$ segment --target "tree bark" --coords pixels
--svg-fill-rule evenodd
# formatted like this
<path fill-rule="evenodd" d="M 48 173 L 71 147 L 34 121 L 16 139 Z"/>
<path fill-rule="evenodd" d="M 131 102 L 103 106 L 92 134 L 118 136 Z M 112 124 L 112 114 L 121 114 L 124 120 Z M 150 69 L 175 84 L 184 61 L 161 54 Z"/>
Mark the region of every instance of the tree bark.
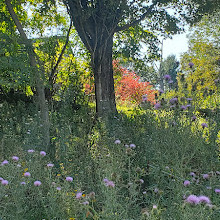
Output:
<path fill-rule="evenodd" d="M 113 36 L 113 35 L 107 38 L 108 40 L 104 42 L 99 42 L 99 44 L 95 53 L 94 52 L 94 57 L 92 61 L 93 65 L 93 69 L 95 81 L 95 86 L 96 106 L 96 111 L 98 116 L 104 116 L 117 113 L 116 105 L 115 101 L 114 82 L 113 73 L 112 58 Z"/>

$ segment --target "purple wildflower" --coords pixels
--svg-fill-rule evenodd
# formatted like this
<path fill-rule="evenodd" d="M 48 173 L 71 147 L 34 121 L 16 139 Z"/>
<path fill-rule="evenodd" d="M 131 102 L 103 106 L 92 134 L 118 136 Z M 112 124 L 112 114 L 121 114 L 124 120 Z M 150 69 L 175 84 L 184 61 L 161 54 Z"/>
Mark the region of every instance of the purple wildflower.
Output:
<path fill-rule="evenodd" d="M 32 175 L 28 172 L 25 172 L 24 175 L 26 177 L 30 177 Z"/>
<path fill-rule="evenodd" d="M 4 180 L 1 176 L 0 178 L 0 181 Z"/>
<path fill-rule="evenodd" d="M 196 195 L 190 195 L 186 198 L 186 202 L 191 204 L 195 205 L 199 204 L 200 200 L 199 199 Z"/>
<path fill-rule="evenodd" d="M 112 181 L 108 181 L 107 183 L 106 181 L 106 186 L 109 187 L 110 187 L 114 188 L 115 186 L 114 182 Z"/>
<path fill-rule="evenodd" d="M 203 175 L 203 179 L 208 179 L 209 178 L 209 174 L 203 174 L 202 177 Z"/>
<path fill-rule="evenodd" d="M 136 148 L 136 145 L 134 144 L 130 144 L 130 148 Z"/>
<path fill-rule="evenodd" d="M 2 166 L 7 164 L 10 163 L 6 160 L 4 160 L 1 164 Z"/>
<path fill-rule="evenodd" d="M 196 175 L 194 172 L 190 172 L 190 174 L 189 175 L 193 177 L 197 176 Z"/>
<path fill-rule="evenodd" d="M 193 120 L 191 121 L 195 121 L 197 118 L 194 114 L 191 119 Z"/>
<path fill-rule="evenodd" d="M 61 187 L 59 187 L 55 188 L 59 191 L 61 190 Z"/>
<path fill-rule="evenodd" d="M 1 182 L 2 185 L 8 185 L 8 181 L 3 179 Z"/>
<path fill-rule="evenodd" d="M 23 181 L 24 182 L 19 183 L 22 185 L 25 185 L 27 183 Z"/>
<path fill-rule="evenodd" d="M 29 148 L 28 153 L 34 153 L 35 151 L 36 150 L 30 149 Z"/>
<path fill-rule="evenodd" d="M 185 180 L 183 184 L 185 185 L 183 186 L 189 186 L 190 185 L 190 181 L 189 180 Z"/>
<path fill-rule="evenodd" d="M 121 142 L 118 138 L 117 141 L 116 139 L 114 143 L 117 144 L 121 144 Z"/>
<path fill-rule="evenodd" d="M 90 202 L 86 201 L 81 204 L 85 205 L 89 205 L 89 203 Z"/>
<path fill-rule="evenodd" d="M 161 89 L 160 88 L 159 93 L 163 94 L 161 93 L 163 93 L 165 92 Z"/>
<path fill-rule="evenodd" d="M 78 192 L 77 194 L 76 192 L 76 199 L 80 199 L 82 196 L 82 192 Z"/>
<path fill-rule="evenodd" d="M 188 107 L 183 105 L 179 108 L 181 108 L 181 110 L 186 110 L 187 108 Z"/>
<path fill-rule="evenodd" d="M 69 176 L 67 178 L 66 176 L 66 181 L 71 182 L 73 181 L 73 178 Z"/>
<path fill-rule="evenodd" d="M 55 164 L 49 163 L 48 162 L 47 167 L 52 168 L 54 165 Z"/>
<path fill-rule="evenodd" d="M 215 189 L 215 193 L 220 194 L 220 189 Z"/>
<path fill-rule="evenodd" d="M 171 103 L 172 105 L 178 102 L 178 98 L 174 97 L 175 98 L 170 99 L 169 103 L 170 101 L 170 105 Z"/>
<path fill-rule="evenodd" d="M 167 74 L 168 75 L 164 75 L 164 79 L 167 81 L 171 80 L 171 76 Z"/>
<path fill-rule="evenodd" d="M 40 186 L 42 183 L 39 181 L 35 181 L 34 184 L 36 186 Z"/>
<path fill-rule="evenodd" d="M 188 63 L 190 64 L 188 64 L 191 69 L 194 65 L 194 63 L 190 62 Z"/>
<path fill-rule="evenodd" d="M 12 156 L 12 158 L 14 161 L 18 161 L 19 159 L 20 158 L 16 156 Z"/>
<path fill-rule="evenodd" d="M 141 179 L 139 180 L 142 185 L 144 182 L 144 181 L 145 180 Z"/>
<path fill-rule="evenodd" d="M 169 80 L 168 83 L 171 84 L 173 83 L 173 80 Z"/>
<path fill-rule="evenodd" d="M 210 199 L 206 196 L 201 195 L 201 196 L 198 197 L 200 202 L 200 203 L 204 203 L 209 204 L 211 203 Z"/>
<path fill-rule="evenodd" d="M 160 102 L 159 102 L 155 104 L 154 108 L 157 110 L 160 108 L 161 108 L 161 106 Z"/>
<path fill-rule="evenodd" d="M 201 124 L 202 128 L 206 128 L 205 127 L 207 128 L 208 127 L 207 123 L 203 123 Z"/>
<path fill-rule="evenodd" d="M 194 99 L 190 98 L 186 98 L 186 100 L 190 102 L 191 101 Z"/>
<path fill-rule="evenodd" d="M 40 155 L 42 156 L 46 156 L 46 152 L 44 151 L 40 151 Z"/>
<path fill-rule="evenodd" d="M 153 209 L 157 209 L 157 205 L 153 205 Z"/>

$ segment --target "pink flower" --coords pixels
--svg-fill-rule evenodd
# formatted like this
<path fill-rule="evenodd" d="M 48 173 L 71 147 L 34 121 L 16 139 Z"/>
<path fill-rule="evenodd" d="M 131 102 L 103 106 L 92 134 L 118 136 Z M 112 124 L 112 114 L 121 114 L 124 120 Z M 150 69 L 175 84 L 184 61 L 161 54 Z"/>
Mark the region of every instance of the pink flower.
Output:
<path fill-rule="evenodd" d="M 201 196 L 198 197 L 200 202 L 201 203 L 205 203 L 210 204 L 211 203 L 210 199 L 206 196 L 201 195 Z"/>
<path fill-rule="evenodd" d="M 24 175 L 26 177 L 30 177 L 32 175 L 28 172 L 25 172 Z"/>
<path fill-rule="evenodd" d="M 203 179 L 208 179 L 209 178 L 209 174 L 203 174 Z"/>
<path fill-rule="evenodd" d="M 2 185 L 8 185 L 8 181 L 3 179 L 1 182 Z"/>
<path fill-rule="evenodd" d="M 42 156 L 46 156 L 46 152 L 44 151 L 40 151 L 40 155 Z"/>
<path fill-rule="evenodd" d="M 66 176 L 66 181 L 71 182 L 73 181 L 73 178 L 69 176 L 67 178 Z"/>
<path fill-rule="evenodd" d="M 34 153 L 35 151 L 36 150 L 30 149 L 29 148 L 28 153 Z"/>
<path fill-rule="evenodd" d="M 153 209 L 157 209 L 157 205 L 153 205 Z"/>
<path fill-rule="evenodd" d="M 118 138 L 117 141 L 116 139 L 114 143 L 117 144 L 121 144 L 121 142 Z"/>
<path fill-rule="evenodd" d="M 215 193 L 220 194 L 220 189 L 215 189 Z"/>
<path fill-rule="evenodd" d="M 196 195 L 190 195 L 186 198 L 186 202 L 191 204 L 195 205 L 199 204 L 200 200 Z"/>
<path fill-rule="evenodd" d="M 12 156 L 12 158 L 14 161 L 18 161 L 19 159 L 20 158 L 16 156 Z"/>
<path fill-rule="evenodd" d="M 50 163 L 46 165 L 48 166 L 47 167 L 53 168 L 52 167 L 55 165 L 51 163 Z"/>
<path fill-rule="evenodd" d="M 26 184 L 26 182 L 22 182 L 19 184 L 24 185 Z"/>
<path fill-rule="evenodd" d="M 81 192 L 77 192 L 79 193 L 76 193 L 76 199 L 80 199 L 82 197 L 82 193 Z"/>
<path fill-rule="evenodd" d="M 34 184 L 36 186 L 40 186 L 42 183 L 39 181 L 35 181 Z"/>
<path fill-rule="evenodd" d="M 6 160 L 4 160 L 1 164 L 2 166 L 7 164 L 10 163 Z"/>
<path fill-rule="evenodd" d="M 189 186 L 190 185 L 190 181 L 189 180 L 185 180 L 183 184 L 185 185 L 183 186 Z"/>

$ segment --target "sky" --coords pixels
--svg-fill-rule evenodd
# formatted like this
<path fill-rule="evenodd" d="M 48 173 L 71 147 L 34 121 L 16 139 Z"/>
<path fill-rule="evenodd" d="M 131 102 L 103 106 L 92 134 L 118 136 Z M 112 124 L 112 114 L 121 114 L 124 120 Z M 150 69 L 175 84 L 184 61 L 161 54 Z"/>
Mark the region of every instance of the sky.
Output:
<path fill-rule="evenodd" d="M 178 60 L 180 59 L 180 55 L 188 50 L 188 41 L 187 36 L 186 38 L 187 33 L 183 33 L 183 34 L 174 35 L 172 39 L 168 39 L 164 40 L 163 45 L 163 59 L 170 55 L 176 55 L 176 56 Z"/>

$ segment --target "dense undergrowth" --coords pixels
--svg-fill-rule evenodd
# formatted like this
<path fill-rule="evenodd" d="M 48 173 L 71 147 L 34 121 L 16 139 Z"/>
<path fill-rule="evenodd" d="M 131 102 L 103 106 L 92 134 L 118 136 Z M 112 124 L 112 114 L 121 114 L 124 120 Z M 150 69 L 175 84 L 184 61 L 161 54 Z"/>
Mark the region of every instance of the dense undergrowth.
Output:
<path fill-rule="evenodd" d="M 64 220 L 69 219 L 132 220 L 151 219 L 174 220 L 209 219 L 216 220 L 220 218 L 219 181 L 220 177 L 218 137 L 220 116 L 217 112 L 212 118 L 203 118 L 198 115 L 192 119 L 193 113 L 188 110 L 184 111 L 144 109 L 137 108 L 123 111 L 108 120 L 94 120 L 94 114 L 90 108 L 83 106 L 78 110 L 74 110 L 68 105 L 64 105 L 50 114 L 51 124 L 51 145 L 56 149 L 55 158 L 51 157 L 45 150 L 40 133 L 39 115 L 35 107 L 20 102 L 15 106 L 5 103 L 1 103 L 0 130 L 0 175 L 2 184 L 0 186 L 0 218 L 6 220 L 17 219 L 15 220 L 57 219 Z M 200 195 L 205 196 L 200 202 L 196 200 Z M 195 195 L 195 199 L 191 199 L 190 195 Z"/>

